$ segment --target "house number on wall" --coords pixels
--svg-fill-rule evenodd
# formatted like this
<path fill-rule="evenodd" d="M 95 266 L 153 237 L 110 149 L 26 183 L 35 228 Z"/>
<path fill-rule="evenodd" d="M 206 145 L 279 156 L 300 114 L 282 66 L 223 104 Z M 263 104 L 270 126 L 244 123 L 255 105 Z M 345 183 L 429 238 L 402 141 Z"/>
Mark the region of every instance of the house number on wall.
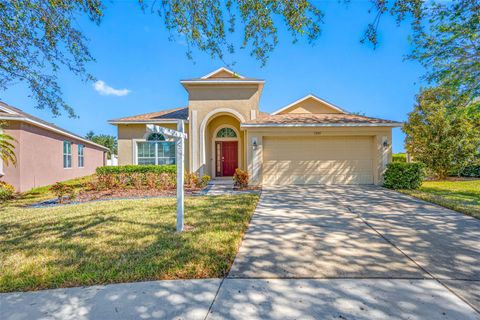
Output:
<path fill-rule="evenodd" d="M 317 135 L 321 135 L 321 132 L 319 131 L 314 131 L 314 133 L 312 134 Z"/>

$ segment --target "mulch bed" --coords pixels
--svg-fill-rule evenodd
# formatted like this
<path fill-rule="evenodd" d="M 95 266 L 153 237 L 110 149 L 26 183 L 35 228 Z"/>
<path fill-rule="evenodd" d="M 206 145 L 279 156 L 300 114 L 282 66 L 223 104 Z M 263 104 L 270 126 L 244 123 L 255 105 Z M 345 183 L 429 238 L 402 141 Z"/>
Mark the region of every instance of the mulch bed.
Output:
<path fill-rule="evenodd" d="M 132 199 L 138 199 L 158 197 L 176 197 L 176 189 L 164 190 L 141 188 L 143 189 L 130 188 L 125 189 L 97 190 L 83 190 L 77 193 L 74 200 L 65 199 L 62 204 L 56 198 L 32 204 L 30 207 L 44 207 L 68 204 L 73 204 L 82 203 L 105 200 Z M 206 191 L 208 189 L 208 185 L 205 189 L 197 188 L 184 188 L 185 195 L 201 195 L 202 191 Z M 245 188 L 239 188 L 235 187 L 231 190 L 241 193 L 245 191 L 261 191 L 261 187 L 254 186 L 250 186 Z"/>
<path fill-rule="evenodd" d="M 172 196 L 176 196 L 176 189 L 167 190 L 149 189 L 141 189 L 129 188 L 127 189 L 118 189 L 108 190 L 94 191 L 96 190 L 88 191 L 81 191 L 75 199 L 75 202 L 86 202 L 94 200 L 108 199 L 117 198 L 138 198 L 153 197 Z M 189 194 L 202 189 L 185 189 L 185 194 Z"/>
<path fill-rule="evenodd" d="M 137 199 L 157 197 L 172 197 L 176 196 L 176 189 L 167 190 L 149 189 L 143 189 L 129 188 L 127 189 L 97 190 L 90 190 L 88 191 L 84 190 L 80 191 L 72 201 L 65 199 L 63 203 L 59 203 L 58 199 L 53 199 L 33 204 L 31 207 L 41 207 L 68 204 L 83 203 L 104 200 L 127 199 Z M 189 188 L 185 188 L 185 195 L 190 195 L 203 189 L 197 188 L 193 189 Z"/>

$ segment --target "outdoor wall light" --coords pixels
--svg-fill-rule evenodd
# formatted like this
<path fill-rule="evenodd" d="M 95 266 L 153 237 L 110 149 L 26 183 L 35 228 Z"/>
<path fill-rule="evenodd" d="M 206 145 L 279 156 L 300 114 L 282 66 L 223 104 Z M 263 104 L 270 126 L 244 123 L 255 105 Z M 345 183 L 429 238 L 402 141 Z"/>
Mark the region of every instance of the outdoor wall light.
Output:
<path fill-rule="evenodd" d="M 256 150 L 258 146 L 257 141 L 256 137 L 255 139 L 254 137 L 252 140 L 252 145 L 254 150 Z"/>
<path fill-rule="evenodd" d="M 384 140 L 383 143 L 383 147 L 386 148 L 389 146 L 388 140 Z"/>

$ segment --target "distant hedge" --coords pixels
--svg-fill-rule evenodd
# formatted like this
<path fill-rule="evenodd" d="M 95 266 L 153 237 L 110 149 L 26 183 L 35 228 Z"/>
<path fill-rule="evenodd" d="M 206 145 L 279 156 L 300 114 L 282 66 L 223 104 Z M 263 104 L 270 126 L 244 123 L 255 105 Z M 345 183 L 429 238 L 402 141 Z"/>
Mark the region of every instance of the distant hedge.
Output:
<path fill-rule="evenodd" d="M 176 173 L 176 165 L 125 165 L 123 166 L 104 166 L 96 168 L 96 173 L 100 175 L 105 174 L 110 174 L 131 173 L 147 173 L 151 172 L 156 173 Z"/>
<path fill-rule="evenodd" d="M 405 153 L 400 153 L 396 154 L 393 154 L 392 157 L 392 161 L 395 162 L 407 162 L 407 158 Z"/>
<path fill-rule="evenodd" d="M 387 165 L 387 169 L 384 176 L 384 187 L 392 189 L 417 189 L 420 187 L 425 176 L 425 168 L 424 164 L 420 163 L 416 163 L 392 162 Z"/>
<path fill-rule="evenodd" d="M 476 164 L 478 165 L 471 165 L 466 167 L 460 172 L 460 176 L 467 177 L 480 177 L 480 164 Z"/>

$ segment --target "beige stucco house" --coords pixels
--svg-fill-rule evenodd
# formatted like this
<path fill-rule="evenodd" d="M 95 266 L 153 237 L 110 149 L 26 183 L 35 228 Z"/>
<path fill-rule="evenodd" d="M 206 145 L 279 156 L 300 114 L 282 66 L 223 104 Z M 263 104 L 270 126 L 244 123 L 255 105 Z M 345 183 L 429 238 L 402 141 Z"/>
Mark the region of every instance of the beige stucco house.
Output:
<path fill-rule="evenodd" d="M 180 81 L 189 95 L 187 106 L 179 108 L 115 119 L 108 122 L 118 127 L 118 142 L 119 164 L 162 164 L 175 163 L 174 142 L 165 141 L 162 135 L 147 133 L 146 124 L 154 124 L 175 129 L 179 119 L 185 120 L 188 137 L 185 164 L 188 171 L 209 174 L 214 178 L 231 176 L 237 167 L 249 171 L 252 184 L 380 184 L 387 163 L 391 161 L 391 146 L 392 128 L 402 126 L 397 122 L 352 114 L 339 107 L 312 95 L 308 95 L 270 114 L 259 111 L 259 101 L 265 84 L 264 80 L 244 77 L 223 67 L 203 77 Z"/>

